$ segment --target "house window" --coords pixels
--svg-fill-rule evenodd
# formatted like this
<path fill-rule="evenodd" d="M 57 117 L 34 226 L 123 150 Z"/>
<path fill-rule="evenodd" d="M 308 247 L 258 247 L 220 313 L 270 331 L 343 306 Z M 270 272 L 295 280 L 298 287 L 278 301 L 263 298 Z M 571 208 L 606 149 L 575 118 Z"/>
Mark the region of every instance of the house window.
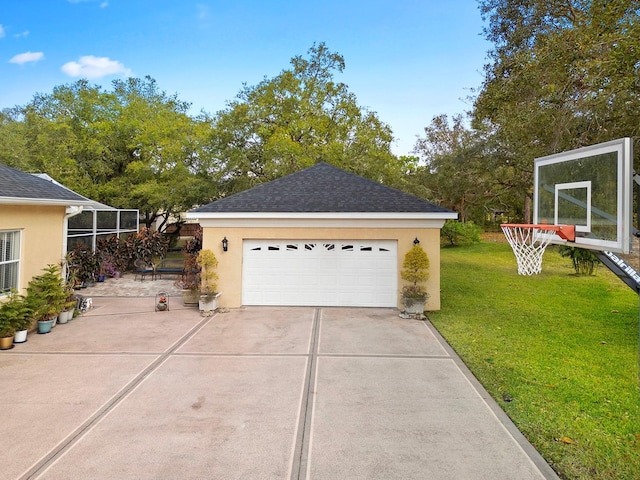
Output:
<path fill-rule="evenodd" d="M 12 289 L 18 289 L 18 276 L 20 257 L 20 231 L 0 231 L 0 294 L 6 293 Z"/>

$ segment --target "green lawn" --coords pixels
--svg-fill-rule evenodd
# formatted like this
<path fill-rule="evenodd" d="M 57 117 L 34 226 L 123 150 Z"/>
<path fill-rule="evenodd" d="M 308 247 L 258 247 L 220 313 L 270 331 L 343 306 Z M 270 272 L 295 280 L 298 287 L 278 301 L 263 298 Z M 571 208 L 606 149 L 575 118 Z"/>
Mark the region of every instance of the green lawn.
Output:
<path fill-rule="evenodd" d="M 640 479 L 640 398 L 638 384 L 638 296 L 602 266 L 595 276 L 581 277 L 575 275 L 569 259 L 564 259 L 552 248 L 545 253 L 542 274 L 530 278 L 517 275 L 515 259 L 508 244 L 485 242 L 468 247 L 442 249 L 442 310 L 430 314 L 431 321 L 520 429 L 563 479 Z"/>

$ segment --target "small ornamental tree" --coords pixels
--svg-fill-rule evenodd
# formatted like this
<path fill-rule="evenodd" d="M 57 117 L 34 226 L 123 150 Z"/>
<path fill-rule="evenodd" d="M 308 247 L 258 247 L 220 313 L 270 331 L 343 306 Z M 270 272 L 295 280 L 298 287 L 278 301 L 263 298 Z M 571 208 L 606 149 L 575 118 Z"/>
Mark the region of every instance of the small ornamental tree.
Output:
<path fill-rule="evenodd" d="M 423 285 L 429 278 L 429 271 L 430 262 L 427 254 L 419 244 L 415 244 L 405 255 L 401 272 L 401 278 L 411 284 L 405 285 L 402 290 L 402 294 L 405 299 L 411 299 L 423 302 L 428 298 L 428 293 Z"/>
<path fill-rule="evenodd" d="M 17 331 L 28 330 L 31 325 L 32 321 L 33 312 L 30 306 L 27 302 L 24 296 L 18 294 L 17 290 L 12 290 L 9 294 L 8 301 L 0 304 L 0 320 L 3 319 L 11 324 L 16 332 Z"/>
<path fill-rule="evenodd" d="M 67 297 L 64 288 L 64 283 L 60 274 L 60 269 L 57 265 L 49 264 L 40 274 L 32 278 L 27 287 L 27 300 L 34 310 L 34 314 L 38 321 L 46 321 L 56 317 L 64 309 L 64 305 Z"/>
<path fill-rule="evenodd" d="M 218 261 L 213 251 L 208 249 L 204 249 L 199 252 L 197 259 L 197 262 L 201 269 L 200 275 L 201 279 L 201 295 L 205 296 L 209 298 L 217 294 L 217 285 L 218 275 L 215 270 L 218 265 Z"/>

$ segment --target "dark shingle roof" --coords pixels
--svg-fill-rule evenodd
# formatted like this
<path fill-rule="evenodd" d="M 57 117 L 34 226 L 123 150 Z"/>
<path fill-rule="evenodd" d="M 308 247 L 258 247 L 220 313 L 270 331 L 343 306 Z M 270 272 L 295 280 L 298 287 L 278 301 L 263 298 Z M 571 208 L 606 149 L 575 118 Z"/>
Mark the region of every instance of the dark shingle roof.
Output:
<path fill-rule="evenodd" d="M 192 212 L 302 212 L 309 213 L 332 212 L 374 212 L 378 213 L 407 212 L 451 213 L 451 211 L 427 201 L 322 162 L 306 169 L 213 202 L 198 208 Z"/>
<path fill-rule="evenodd" d="M 56 203 L 78 204 L 84 204 L 90 200 L 74 192 L 42 178 L 12 168 L 5 165 L 0 164 L 0 198 L 9 199 L 16 199 L 16 203 L 24 199 L 39 201 L 46 204 L 46 201 L 52 201 Z"/>

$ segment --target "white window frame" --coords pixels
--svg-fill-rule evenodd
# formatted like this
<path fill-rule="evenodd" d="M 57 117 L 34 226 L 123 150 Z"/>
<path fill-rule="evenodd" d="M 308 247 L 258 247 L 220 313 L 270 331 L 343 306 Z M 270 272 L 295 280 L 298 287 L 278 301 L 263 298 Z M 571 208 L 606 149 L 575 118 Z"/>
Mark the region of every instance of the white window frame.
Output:
<path fill-rule="evenodd" d="M 7 265 L 15 264 L 16 268 L 15 285 L 9 285 L 8 289 L 0 290 L 0 296 L 6 295 L 13 289 L 18 289 L 20 280 L 21 242 L 21 230 L 0 230 L 0 242 L 3 246 L 0 250 L 0 267 Z M 10 237 L 13 245 L 10 251 L 4 247 L 4 243 Z M 5 255 L 9 254 L 13 253 L 17 256 L 14 258 L 6 258 Z"/>

